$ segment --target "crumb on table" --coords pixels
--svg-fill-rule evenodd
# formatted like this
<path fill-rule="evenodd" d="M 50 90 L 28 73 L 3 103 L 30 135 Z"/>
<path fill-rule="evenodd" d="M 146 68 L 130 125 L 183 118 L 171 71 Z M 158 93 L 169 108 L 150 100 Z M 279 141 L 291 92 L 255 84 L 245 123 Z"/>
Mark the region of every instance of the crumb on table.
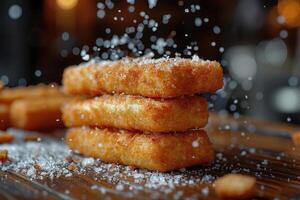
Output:
<path fill-rule="evenodd" d="M 254 196 L 256 185 L 256 179 L 253 177 L 240 174 L 228 174 L 226 175 L 221 177 L 217 179 L 214 183 L 215 190 L 218 196 L 222 198 L 229 199 L 249 199 Z"/>
<path fill-rule="evenodd" d="M 0 160 L 1 162 L 5 162 L 8 158 L 8 151 L 6 150 L 0 150 Z"/>
<path fill-rule="evenodd" d="M 77 169 L 77 165 L 73 162 L 66 168 L 70 171 L 75 171 Z"/>

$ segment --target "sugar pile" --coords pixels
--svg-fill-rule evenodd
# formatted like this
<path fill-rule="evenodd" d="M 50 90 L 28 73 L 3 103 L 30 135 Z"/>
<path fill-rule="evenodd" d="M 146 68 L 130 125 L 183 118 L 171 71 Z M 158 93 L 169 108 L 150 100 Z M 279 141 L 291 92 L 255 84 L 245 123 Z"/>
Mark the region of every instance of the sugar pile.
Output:
<path fill-rule="evenodd" d="M 13 130 L 8 132 L 12 133 L 16 137 L 16 141 L 11 144 L 4 144 L 0 145 L 0 150 L 8 150 L 8 160 L 0 165 L 0 170 L 5 171 L 10 170 L 19 173 L 21 173 L 33 179 L 37 178 L 42 179 L 45 175 L 51 178 L 58 177 L 62 175 L 70 175 L 70 172 L 66 168 L 69 163 L 66 158 L 70 153 L 66 146 L 64 145 L 62 141 L 57 142 L 57 141 L 50 139 L 43 138 L 41 142 L 31 141 L 27 142 L 23 142 L 21 139 L 22 132 Z"/>

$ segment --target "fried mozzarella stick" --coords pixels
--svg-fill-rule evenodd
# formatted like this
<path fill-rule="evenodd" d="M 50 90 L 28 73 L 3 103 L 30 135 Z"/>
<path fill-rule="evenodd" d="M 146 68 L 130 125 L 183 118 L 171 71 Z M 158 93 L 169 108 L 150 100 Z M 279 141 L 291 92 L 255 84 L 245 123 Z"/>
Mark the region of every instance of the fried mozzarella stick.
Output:
<path fill-rule="evenodd" d="M 29 130 L 40 130 L 53 129 L 63 127 L 63 124 L 61 118 L 61 108 L 63 104 L 73 99 L 70 97 L 57 96 L 55 97 L 48 97 L 30 98 L 22 99 L 14 101 L 11 105 L 10 112 L 10 121 L 12 126 L 18 128 Z"/>
<path fill-rule="evenodd" d="M 176 133 L 160 134 L 154 133 L 144 134 L 122 130 L 98 129 L 91 129 L 86 127 L 69 129 L 67 133 L 65 141 L 71 150 L 77 151 L 83 155 L 95 157 L 107 162 L 117 163 L 136 167 L 165 172 L 191 166 L 210 163 L 214 157 L 214 151 L 211 143 L 208 137 L 204 131 L 191 131 L 183 133 Z"/>
<path fill-rule="evenodd" d="M 168 98 L 199 93 L 215 92 L 223 86 L 223 75 L 222 68 L 218 62 L 214 61 L 205 61 L 198 58 L 191 59 L 175 58 L 170 58 L 152 59 L 143 57 L 134 59 L 127 58 L 117 61 L 111 61 L 93 62 L 82 64 L 77 67 L 69 67 L 64 71 L 63 82 L 65 92 L 71 94 L 83 94 L 95 96 L 106 93 L 122 93 L 134 95 L 138 95 L 155 98 Z"/>
<path fill-rule="evenodd" d="M 0 103 L 6 104 L 10 104 L 14 101 L 19 99 L 30 98 L 40 97 L 55 96 L 62 96 L 62 92 L 60 91 L 59 87 L 51 85 L 41 85 L 43 84 L 39 85 L 26 87 L 6 88 L 3 89 L 0 93 Z"/>
<path fill-rule="evenodd" d="M 3 82 L 1 80 L 0 83 L 0 90 L 1 92 L 4 88 L 5 87 Z"/>
<path fill-rule="evenodd" d="M 73 102 L 65 105 L 62 110 L 63 114 L 63 121 L 67 127 L 76 127 L 81 126 L 121 128 L 121 129 L 157 132 L 184 131 L 189 129 L 202 128 L 207 124 L 208 118 L 208 106 L 207 102 L 203 97 L 197 96 L 185 97 L 174 99 L 154 99 L 128 95 L 106 95 L 96 98 L 79 102 Z"/>
<path fill-rule="evenodd" d="M 0 130 L 4 130 L 8 128 L 9 126 L 9 106 L 4 104 L 0 104 Z"/>

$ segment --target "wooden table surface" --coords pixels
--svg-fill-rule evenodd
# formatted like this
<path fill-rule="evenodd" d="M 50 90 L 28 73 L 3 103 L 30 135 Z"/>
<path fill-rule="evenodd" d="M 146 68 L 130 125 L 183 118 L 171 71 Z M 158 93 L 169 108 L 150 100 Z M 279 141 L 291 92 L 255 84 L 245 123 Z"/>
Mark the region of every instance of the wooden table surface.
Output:
<path fill-rule="evenodd" d="M 196 167 L 189 169 L 185 169 L 170 173 L 165 173 L 150 172 L 146 170 L 137 170 L 122 166 L 97 162 L 83 170 L 73 173 L 72 176 L 62 176 L 52 179 L 46 176 L 41 179 L 30 178 L 23 172 L 16 172 L 12 170 L 0 171 L 0 199 L 218 199 L 211 184 L 217 177 L 229 173 L 236 172 L 256 176 L 258 181 L 255 199 L 273 199 L 276 197 L 282 199 L 300 199 L 300 148 L 294 146 L 289 135 L 299 130 L 300 128 L 292 125 L 261 121 L 244 117 L 237 119 L 231 117 L 215 114 L 211 114 L 210 122 L 206 129 L 210 138 L 216 149 L 216 162 L 211 166 Z M 53 139 L 50 135 L 45 137 L 61 142 L 57 137 Z"/>

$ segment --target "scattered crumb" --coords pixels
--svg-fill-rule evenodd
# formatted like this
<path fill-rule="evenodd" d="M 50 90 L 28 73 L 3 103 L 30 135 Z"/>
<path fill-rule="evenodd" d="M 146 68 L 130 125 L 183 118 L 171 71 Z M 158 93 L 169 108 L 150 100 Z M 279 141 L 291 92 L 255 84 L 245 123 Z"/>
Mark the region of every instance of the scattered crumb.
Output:
<path fill-rule="evenodd" d="M 67 168 L 69 171 L 75 171 L 77 169 L 77 165 L 76 164 L 72 162 Z"/>
<path fill-rule="evenodd" d="M 5 132 L 1 132 L 0 135 L 0 144 L 9 143 L 10 143 L 16 138 L 14 136 L 10 134 Z"/>
<path fill-rule="evenodd" d="M 8 151 L 6 150 L 0 150 L 0 160 L 1 162 L 5 162 L 8 158 Z"/>
<path fill-rule="evenodd" d="M 256 180 L 254 177 L 238 174 L 229 174 L 219 178 L 214 182 L 215 190 L 218 196 L 222 198 L 231 199 L 248 199 L 254 196 L 256 185 Z"/>
<path fill-rule="evenodd" d="M 43 169 L 41 167 L 37 162 L 36 164 L 35 162 L 34 167 L 37 172 L 39 172 Z"/>
<path fill-rule="evenodd" d="M 81 163 L 81 158 L 75 155 L 70 155 L 65 158 L 67 162 L 68 161 L 70 163 L 75 162 L 73 163 L 79 164 L 77 163 Z"/>

